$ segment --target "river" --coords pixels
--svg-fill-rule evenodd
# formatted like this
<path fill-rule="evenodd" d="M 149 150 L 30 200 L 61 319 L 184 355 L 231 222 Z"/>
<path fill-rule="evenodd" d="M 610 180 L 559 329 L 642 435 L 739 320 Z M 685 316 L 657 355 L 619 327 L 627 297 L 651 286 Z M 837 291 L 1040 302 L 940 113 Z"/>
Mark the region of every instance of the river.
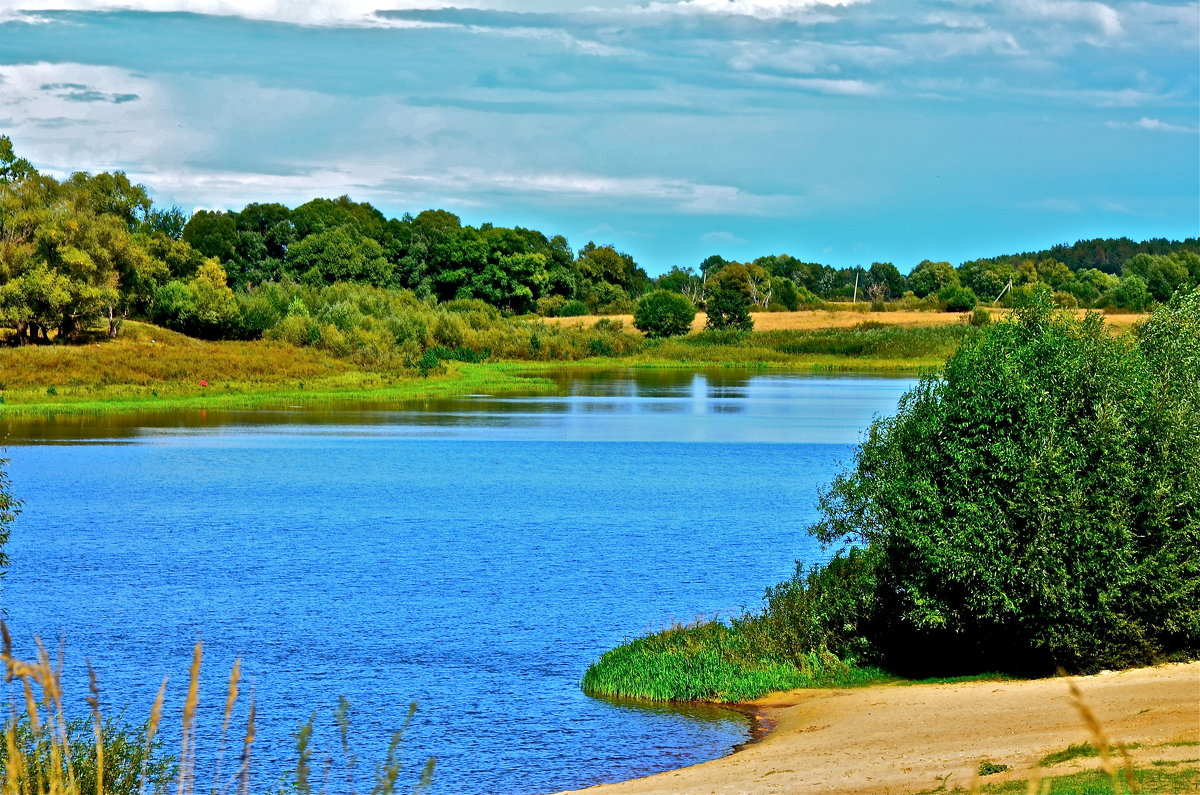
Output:
<path fill-rule="evenodd" d="M 407 781 L 429 756 L 437 757 L 434 793 L 534 793 L 629 778 L 722 756 L 748 736 L 745 718 L 726 709 L 633 705 L 588 698 L 577 687 L 588 662 L 629 636 L 699 616 L 730 615 L 758 606 L 764 589 L 823 553 L 806 534 L 819 488 L 845 464 L 873 416 L 891 414 L 912 379 L 723 371 L 558 372 L 560 395 L 479 396 L 426 402 L 62 418 L 1 424 L 13 487 L 25 508 L 12 530 L 2 602 L 19 650 L 28 655 L 35 635 L 66 648 L 66 681 L 74 715 L 85 716 L 86 657 L 97 670 L 106 711 L 142 722 L 163 677 L 170 674 L 168 717 L 179 715 L 193 643 L 205 641 L 200 757 L 212 759 L 230 664 L 238 656 L 257 703 L 256 792 L 273 786 L 292 765 L 296 726 L 315 712 L 316 736 L 325 752 L 335 747 L 332 712 L 340 694 L 352 702 L 352 734 L 367 771 L 415 700 L 419 708 L 402 747 Z"/>

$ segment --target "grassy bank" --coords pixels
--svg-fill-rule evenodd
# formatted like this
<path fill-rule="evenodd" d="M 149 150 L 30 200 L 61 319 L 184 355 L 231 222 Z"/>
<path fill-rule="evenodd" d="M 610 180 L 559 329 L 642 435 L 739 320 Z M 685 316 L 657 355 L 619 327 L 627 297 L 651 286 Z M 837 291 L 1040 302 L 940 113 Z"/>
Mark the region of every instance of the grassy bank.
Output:
<path fill-rule="evenodd" d="M 553 384 L 535 374 L 548 369 L 691 368 L 711 366 L 822 372 L 837 371 L 916 372 L 935 368 L 977 330 L 964 324 L 929 327 L 879 326 L 868 321 L 850 329 L 788 330 L 737 334 L 706 332 L 668 340 L 646 340 L 621 328 L 606 328 L 602 333 L 619 340 L 622 354 L 597 346 L 601 355 L 571 360 L 558 359 L 538 335 L 537 324 L 529 324 L 529 347 L 522 358 L 490 359 L 480 362 L 440 361 L 424 376 L 419 369 L 387 361 L 340 357 L 322 348 L 269 340 L 205 342 L 147 324 L 129 322 L 118 340 L 99 338 L 89 344 L 0 347 L 0 417 L 41 416 L 203 408 L 251 409 L 339 401 L 395 401 L 455 396 L 553 390 Z"/>
<path fill-rule="evenodd" d="M 763 650 L 738 621 L 732 625 L 711 621 L 685 626 L 676 626 L 630 641 L 607 652 L 586 671 L 581 685 L 586 693 L 599 696 L 637 698 L 654 701 L 699 701 L 730 703 L 750 701 L 772 692 L 811 687 L 845 687 L 895 681 L 880 669 L 851 666 L 828 654 L 809 653 L 798 658 L 788 657 L 772 650 Z"/>

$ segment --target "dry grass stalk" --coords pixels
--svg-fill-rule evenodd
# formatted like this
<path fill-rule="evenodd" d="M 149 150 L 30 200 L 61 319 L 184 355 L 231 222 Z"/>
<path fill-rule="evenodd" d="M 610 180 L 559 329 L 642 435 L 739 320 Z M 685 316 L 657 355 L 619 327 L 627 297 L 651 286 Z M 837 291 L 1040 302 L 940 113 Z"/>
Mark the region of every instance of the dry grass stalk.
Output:
<path fill-rule="evenodd" d="M 153 740 L 156 734 L 161 718 L 168 680 L 165 676 L 152 706 L 150 715 L 147 725 L 146 747 L 147 759 L 152 748 Z M 146 780 L 146 768 L 142 769 L 139 779 L 139 791 L 144 791 Z"/>
<path fill-rule="evenodd" d="M 243 748 L 238 777 L 240 795 L 249 795 L 249 781 L 251 752 L 256 733 L 255 725 L 256 711 L 255 694 L 252 687 L 249 702 L 247 728 L 243 743 Z"/>
<path fill-rule="evenodd" d="M 178 795 L 186 795 L 192 791 L 193 783 L 196 742 L 194 728 L 196 712 L 199 701 L 199 682 L 203 653 L 203 643 L 197 640 L 193 653 L 193 659 L 189 673 L 189 686 L 182 716 L 182 734 L 179 765 Z"/>
<path fill-rule="evenodd" d="M 90 695 L 87 700 L 92 713 L 96 752 L 96 795 L 103 795 L 104 765 L 103 723 L 100 708 L 100 694 L 97 677 L 89 659 L 87 665 Z"/>

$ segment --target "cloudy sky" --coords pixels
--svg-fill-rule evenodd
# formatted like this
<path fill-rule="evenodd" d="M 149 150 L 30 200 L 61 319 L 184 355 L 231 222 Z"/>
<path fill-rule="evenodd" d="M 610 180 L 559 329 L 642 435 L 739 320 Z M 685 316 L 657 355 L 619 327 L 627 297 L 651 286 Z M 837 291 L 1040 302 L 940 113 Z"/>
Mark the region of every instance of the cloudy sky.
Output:
<path fill-rule="evenodd" d="M 457 212 L 465 222 L 528 226 L 565 235 L 575 248 L 590 240 L 615 243 L 655 273 L 718 253 L 734 260 L 781 252 L 841 266 L 892 260 L 905 271 L 922 258 L 961 260 L 1098 236 L 1183 237 L 1200 235 L 1200 9 L 1195 2 L 1092 2 L 1088 0 L 709 0 L 474 0 L 443 8 L 434 0 L 128 0 L 0 0 L 0 128 L 35 165 L 57 173 L 122 169 L 152 189 L 157 201 L 190 209 L 349 194 L 394 216 L 435 206 Z"/>

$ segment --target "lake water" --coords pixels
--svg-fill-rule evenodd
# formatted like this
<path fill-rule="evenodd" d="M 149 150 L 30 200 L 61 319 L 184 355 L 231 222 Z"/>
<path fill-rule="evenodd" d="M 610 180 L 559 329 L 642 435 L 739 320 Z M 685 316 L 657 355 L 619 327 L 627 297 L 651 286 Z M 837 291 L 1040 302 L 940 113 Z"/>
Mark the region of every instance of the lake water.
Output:
<path fill-rule="evenodd" d="M 193 411 L 123 417 L 70 418 L 0 425 L 15 491 L 26 505 L 12 532 L 2 602 L 20 651 L 29 653 L 34 635 L 66 646 L 66 685 L 76 695 L 74 715 L 85 715 L 86 657 L 100 676 L 105 708 L 141 722 L 164 675 L 173 716 L 184 696 L 192 643 L 204 638 L 203 721 L 217 726 L 230 665 L 238 655 L 257 699 L 256 791 L 275 784 L 294 757 L 293 732 L 314 711 L 319 742 L 333 751 L 332 712 L 340 694 L 352 702 L 352 734 L 368 771 L 415 699 L 420 706 L 404 742 L 405 776 L 412 777 L 429 755 L 438 757 L 434 793 L 536 793 L 628 778 L 722 756 L 749 737 L 747 719 L 731 710 L 615 703 L 584 696 L 577 684 L 588 664 L 622 639 L 675 621 L 757 607 L 765 587 L 789 576 L 796 560 L 820 560 L 821 550 L 806 535 L 818 489 L 845 463 L 873 415 L 892 413 L 911 379 L 769 374 L 724 370 L 559 374 L 560 394 L 250 412 Z M 210 732 L 201 738 L 201 757 L 215 750 Z"/>

